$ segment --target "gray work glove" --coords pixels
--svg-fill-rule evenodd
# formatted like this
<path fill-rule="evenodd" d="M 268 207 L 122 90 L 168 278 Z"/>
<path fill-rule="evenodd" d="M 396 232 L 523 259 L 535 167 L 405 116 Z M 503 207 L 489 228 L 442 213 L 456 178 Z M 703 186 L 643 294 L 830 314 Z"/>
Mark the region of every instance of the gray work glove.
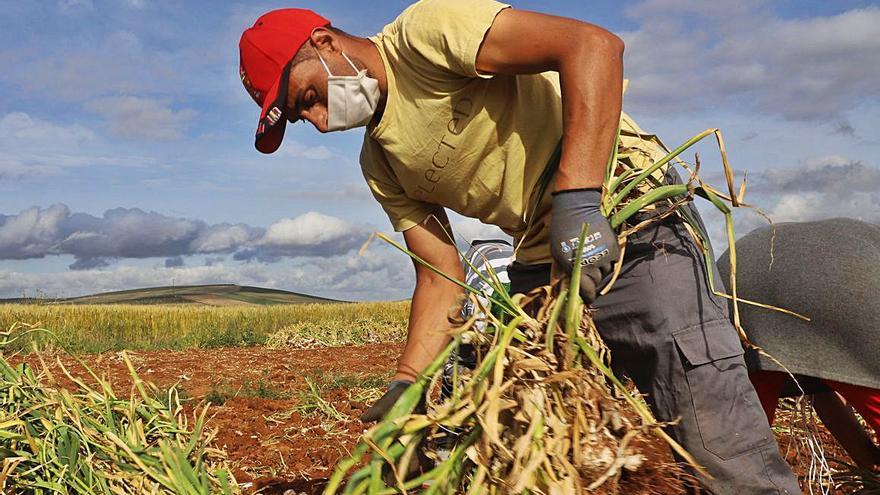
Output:
<path fill-rule="evenodd" d="M 580 295 L 586 304 L 591 304 L 596 298 L 602 278 L 613 271 L 614 264 L 619 258 L 620 252 L 616 234 L 600 210 L 601 190 L 595 189 L 573 189 L 553 193 L 550 232 L 551 255 L 567 275 L 571 275 L 579 237 L 585 223 L 589 225 L 581 260 Z"/>
<path fill-rule="evenodd" d="M 413 382 L 408 380 L 396 380 L 389 383 L 388 387 L 384 395 L 380 398 L 366 411 L 361 415 L 360 420 L 363 422 L 373 422 L 381 420 L 390 409 L 392 408 L 399 398 Z M 419 407 L 423 407 L 422 402 Z"/>

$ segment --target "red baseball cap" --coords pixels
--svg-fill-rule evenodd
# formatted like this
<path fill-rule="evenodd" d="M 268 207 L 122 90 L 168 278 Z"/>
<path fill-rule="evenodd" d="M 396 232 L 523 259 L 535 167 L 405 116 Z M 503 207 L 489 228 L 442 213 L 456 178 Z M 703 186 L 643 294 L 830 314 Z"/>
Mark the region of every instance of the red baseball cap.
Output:
<path fill-rule="evenodd" d="M 315 28 L 331 25 L 328 20 L 310 10 L 304 9 L 281 9 L 268 12 L 257 19 L 254 26 L 244 31 L 239 44 L 240 54 L 240 77 L 247 91 L 261 108 L 261 112 L 255 138 L 255 146 L 261 153 L 272 153 L 277 150 L 282 141 L 287 121 L 283 116 L 287 95 L 287 86 L 290 68 L 290 61 L 309 38 Z"/>

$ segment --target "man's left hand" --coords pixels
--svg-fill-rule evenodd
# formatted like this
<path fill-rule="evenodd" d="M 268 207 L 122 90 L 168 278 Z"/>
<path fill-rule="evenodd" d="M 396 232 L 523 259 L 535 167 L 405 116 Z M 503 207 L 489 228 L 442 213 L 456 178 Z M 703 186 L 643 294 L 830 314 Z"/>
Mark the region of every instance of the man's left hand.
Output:
<path fill-rule="evenodd" d="M 555 192 L 553 196 L 550 231 L 551 254 L 567 275 L 571 276 L 578 247 L 578 241 L 584 225 L 588 223 L 588 229 L 580 260 L 576 260 L 581 264 L 580 293 L 586 304 L 590 304 L 595 301 L 601 280 L 613 270 L 614 264 L 619 258 L 620 252 L 616 234 L 601 211 L 601 189 L 574 189 Z"/>
<path fill-rule="evenodd" d="M 367 411 L 362 414 L 360 418 L 362 422 L 373 422 L 381 420 L 384 416 L 394 405 L 400 397 L 409 387 L 413 382 L 405 380 L 397 380 L 390 383 L 384 395 L 373 404 Z"/>

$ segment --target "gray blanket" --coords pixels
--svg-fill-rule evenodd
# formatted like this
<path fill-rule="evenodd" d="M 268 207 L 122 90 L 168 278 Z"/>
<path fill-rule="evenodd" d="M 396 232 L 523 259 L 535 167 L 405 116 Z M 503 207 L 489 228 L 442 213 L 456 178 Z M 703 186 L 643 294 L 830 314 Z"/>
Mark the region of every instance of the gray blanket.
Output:
<path fill-rule="evenodd" d="M 839 218 L 813 222 L 776 224 L 773 246 L 773 262 L 771 267 L 771 227 L 763 228 L 752 232 L 737 241 L 737 284 L 740 297 L 792 310 L 812 318 L 809 323 L 775 311 L 740 304 L 741 322 L 751 339 L 781 362 L 794 373 L 880 389 L 880 227 L 855 220 Z M 781 370 L 771 359 L 747 352 L 747 361 L 752 369 Z M 717 262 L 726 285 L 729 274 L 729 252 L 725 252 Z"/>

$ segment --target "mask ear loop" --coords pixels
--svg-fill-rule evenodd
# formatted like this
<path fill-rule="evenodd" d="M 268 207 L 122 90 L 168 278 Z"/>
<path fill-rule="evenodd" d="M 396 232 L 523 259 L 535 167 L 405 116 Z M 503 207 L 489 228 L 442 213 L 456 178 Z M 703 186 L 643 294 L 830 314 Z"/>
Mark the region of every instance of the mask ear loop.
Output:
<path fill-rule="evenodd" d="M 328 66 L 321 56 L 320 53 L 314 45 L 311 45 L 323 66 L 330 77 L 334 77 Z"/>
<path fill-rule="evenodd" d="M 334 77 L 328 66 L 321 56 L 320 53 L 314 45 L 311 45 L 315 51 L 320 61 L 324 67 L 326 71 L 330 77 Z M 345 59 L 350 65 L 353 69 L 357 75 L 361 71 L 357 67 L 345 53 L 341 52 L 342 55 Z"/>
<path fill-rule="evenodd" d="M 356 66 L 344 52 L 341 52 L 342 55 L 355 71 L 357 75 L 360 71 Z"/>

